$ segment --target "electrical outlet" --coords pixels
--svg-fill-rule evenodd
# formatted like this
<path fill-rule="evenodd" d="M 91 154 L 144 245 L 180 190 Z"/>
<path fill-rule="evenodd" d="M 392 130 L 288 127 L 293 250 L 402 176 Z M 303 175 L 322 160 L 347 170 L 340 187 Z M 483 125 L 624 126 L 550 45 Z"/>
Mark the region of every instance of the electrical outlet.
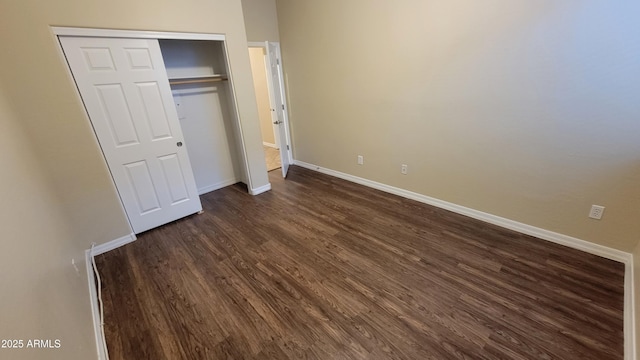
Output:
<path fill-rule="evenodd" d="M 362 155 L 358 155 L 357 158 L 357 164 L 359 165 L 363 165 L 364 161 L 364 160 Z"/>
<path fill-rule="evenodd" d="M 405 175 L 408 173 L 408 165 L 404 164 L 402 164 L 401 169 L 401 173 Z"/>
<path fill-rule="evenodd" d="M 589 215 L 589 217 L 595 219 L 599 220 L 602 218 L 605 207 L 597 205 L 592 205 Z"/>

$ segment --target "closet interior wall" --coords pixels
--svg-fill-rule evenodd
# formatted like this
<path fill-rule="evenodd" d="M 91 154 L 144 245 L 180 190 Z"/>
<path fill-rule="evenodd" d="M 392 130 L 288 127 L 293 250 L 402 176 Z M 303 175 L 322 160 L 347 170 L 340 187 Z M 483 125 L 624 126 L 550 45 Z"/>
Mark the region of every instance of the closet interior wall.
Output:
<path fill-rule="evenodd" d="M 224 41 L 176 40 L 159 40 L 161 50 L 181 126 L 199 194 L 209 192 L 239 182 L 247 183 L 244 168 L 244 161 L 240 147 L 241 142 L 239 124 L 236 118 L 235 110 L 230 82 L 226 80 L 228 68 L 226 63 Z"/>

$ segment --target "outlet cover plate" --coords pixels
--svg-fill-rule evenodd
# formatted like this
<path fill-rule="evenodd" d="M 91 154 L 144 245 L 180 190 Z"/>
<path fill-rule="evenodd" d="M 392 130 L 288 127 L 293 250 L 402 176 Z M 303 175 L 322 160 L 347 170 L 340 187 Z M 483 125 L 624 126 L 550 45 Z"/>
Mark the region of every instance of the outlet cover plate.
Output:
<path fill-rule="evenodd" d="M 603 206 L 596 205 L 592 205 L 591 209 L 589 213 L 589 217 L 595 219 L 599 220 L 602 218 L 605 207 Z"/>

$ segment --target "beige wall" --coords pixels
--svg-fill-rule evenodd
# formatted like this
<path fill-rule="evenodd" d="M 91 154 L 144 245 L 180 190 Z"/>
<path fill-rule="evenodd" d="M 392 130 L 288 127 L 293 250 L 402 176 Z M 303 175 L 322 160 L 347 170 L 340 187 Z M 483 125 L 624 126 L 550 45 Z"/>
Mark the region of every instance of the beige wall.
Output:
<path fill-rule="evenodd" d="M 0 358 L 25 359 L 90 359 L 96 356 L 83 250 L 85 244 L 72 236 L 70 223 L 45 171 L 25 134 L 19 125 L 22 120 L 13 112 L 0 88 L 0 169 L 0 188 L 2 192 L 2 204 L 0 208 L 0 227 L 2 231 L 2 248 L 0 258 L 0 339 L 21 339 L 25 340 L 32 339 L 59 339 L 61 347 L 55 350 L 20 349 L 16 350 L 0 349 Z M 76 272 L 71 264 L 73 258 L 81 272 Z"/>
<path fill-rule="evenodd" d="M 126 235 L 130 230 L 94 135 L 58 47 L 50 26 L 63 26 L 213 33 L 225 33 L 243 132 L 253 171 L 250 175 L 255 188 L 268 183 L 261 140 L 240 0 L 136 1 L 117 0 L 104 2 L 73 0 L 49 2 L 26 0 L 22 1 L 3 1 L 0 16 L 0 41 L 5 52 L 0 59 L 0 125 L 0 145 L 3 149 L 1 179 L 4 191 L 0 208 L 3 233 L 0 292 L 0 334 L 2 338 L 62 338 L 64 351 L 40 353 L 38 358 L 91 358 L 95 353 L 84 264 L 80 260 L 78 276 L 71 265 L 71 259 L 82 260 L 83 249 L 88 249 L 92 242 L 101 243 Z M 32 358 L 29 352 L 15 352 L 16 358 Z"/>
<path fill-rule="evenodd" d="M 276 7 L 276 0 L 242 0 L 242 4 L 247 36 L 247 40 L 256 42 L 263 41 L 279 42 L 278 25 Z"/>
<path fill-rule="evenodd" d="M 265 60 L 265 48 L 249 48 L 250 58 L 254 84 L 259 114 L 261 132 L 263 141 L 271 144 L 275 144 L 275 140 L 270 109 L 271 109 L 269 96 Z"/>
<path fill-rule="evenodd" d="M 478 2 L 468 0 L 371 2 L 364 0 L 343 1 L 277 0 L 278 17 L 288 90 L 294 154 L 296 159 L 409 190 L 499 216 L 630 252 L 640 239 L 640 53 L 640 38 L 637 34 L 637 19 L 630 15 L 640 11 L 640 1 L 605 2 L 590 0 L 575 2 L 493 0 Z M 586 217 L 592 203 L 607 207 L 601 222 Z M 356 155 L 364 155 L 365 166 L 356 166 Z M 409 175 L 399 173 L 402 163 L 409 165 Z"/>
<path fill-rule="evenodd" d="M 252 168 L 253 187 L 259 187 L 268 183 L 261 144 L 259 127 L 240 1 L 229 0 L 173 2 L 169 1 L 140 1 L 133 3 L 129 1 L 90 2 L 78 0 L 65 0 L 52 2 L 28 1 L 6 2 L 2 5 L 0 38 L 5 49 L 11 49 L 11 55 L 0 58 L 0 84 L 16 110 L 16 114 L 27 128 L 40 156 L 52 175 L 52 180 L 64 201 L 64 206 L 74 223 L 76 237 L 84 239 L 85 248 L 92 242 L 101 243 L 126 235 L 130 230 L 99 148 L 65 64 L 57 49 L 56 40 L 50 29 L 50 25 L 104 28 L 194 32 L 226 34 L 232 75 L 235 85 L 243 130 Z"/>

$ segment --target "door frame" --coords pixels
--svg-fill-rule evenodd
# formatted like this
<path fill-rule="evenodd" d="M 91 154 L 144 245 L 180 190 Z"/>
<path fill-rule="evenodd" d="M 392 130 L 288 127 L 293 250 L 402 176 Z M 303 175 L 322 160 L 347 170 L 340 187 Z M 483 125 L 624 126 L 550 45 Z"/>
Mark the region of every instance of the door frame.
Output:
<path fill-rule="evenodd" d="M 273 134 L 274 138 L 274 144 L 266 143 L 263 138 L 263 145 L 266 146 L 273 147 L 272 144 L 279 150 L 281 142 L 278 129 L 277 127 L 278 125 L 274 123 L 273 119 L 275 106 L 276 106 L 274 97 L 272 95 L 271 82 L 269 78 L 271 73 L 266 60 L 266 49 L 263 43 L 256 43 L 260 45 L 252 46 L 254 45 L 249 45 L 248 48 L 262 49 L 263 53 L 263 62 L 264 66 L 267 85 L 267 93 L 269 100 L 270 111 L 271 121 L 271 130 Z M 251 74 L 255 85 L 255 74 Z"/>
<path fill-rule="evenodd" d="M 268 51 L 268 44 L 274 44 L 277 48 L 278 58 L 280 61 L 279 66 L 281 71 L 278 75 L 279 82 L 278 86 L 280 86 L 282 95 L 282 102 L 281 106 L 284 106 L 283 111 L 283 119 L 282 119 L 285 131 L 286 137 L 284 140 L 285 145 L 289 146 L 286 151 L 290 165 L 293 163 L 293 155 L 292 157 L 293 146 L 291 140 L 289 124 L 289 110 L 285 88 L 283 64 L 281 57 L 280 46 L 280 42 L 265 41 L 263 42 L 248 42 L 248 47 L 255 48 L 263 48 L 265 51 L 265 59 Z M 265 65 L 268 84 L 269 84 L 268 88 L 270 100 L 272 104 L 275 102 L 272 92 L 273 91 L 270 87 L 275 85 L 271 80 L 273 77 L 270 68 Z M 283 145 L 283 139 L 280 139 L 279 134 L 274 134 L 276 137 L 277 145 L 281 148 Z M 274 133 L 277 132 L 274 125 Z"/>
<path fill-rule="evenodd" d="M 60 36 L 87 37 L 120 38 L 153 39 L 196 40 L 219 41 L 223 41 L 224 57 L 226 62 L 227 72 L 234 111 L 232 114 L 234 123 L 237 127 L 240 143 L 238 147 L 241 152 L 241 156 L 243 164 L 240 164 L 244 173 L 241 176 L 247 185 L 249 193 L 255 195 L 251 177 L 251 172 L 249 164 L 243 128 L 238 115 L 239 113 L 238 103 L 231 69 L 228 56 L 228 45 L 224 34 L 191 33 L 173 32 L 144 31 L 140 30 L 122 30 L 91 28 L 59 27 L 52 26 L 51 30 L 56 40 L 58 52 L 63 63 L 66 64 L 67 75 L 76 88 L 75 92 L 78 100 L 83 104 L 81 95 L 77 87 L 70 67 L 67 62 L 62 45 L 59 40 Z M 127 214 L 113 177 L 111 175 L 112 185 L 119 198 L 122 211 Z M 88 113 L 85 108 L 85 115 L 89 124 L 91 124 L 91 120 Z M 94 138 L 100 150 L 102 150 L 94 130 Z M 127 215 L 126 217 L 133 234 L 133 228 Z M 105 157 L 104 164 L 110 173 Z"/>

